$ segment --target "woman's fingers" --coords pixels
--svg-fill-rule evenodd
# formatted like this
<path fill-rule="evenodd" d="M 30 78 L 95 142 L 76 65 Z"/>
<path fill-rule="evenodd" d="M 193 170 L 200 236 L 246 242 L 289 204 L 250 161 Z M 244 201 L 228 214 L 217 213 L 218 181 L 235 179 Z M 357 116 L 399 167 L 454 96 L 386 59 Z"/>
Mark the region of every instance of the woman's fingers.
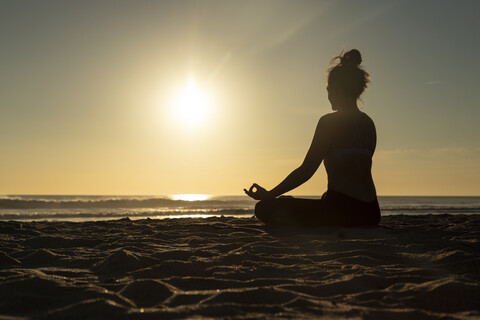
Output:
<path fill-rule="evenodd" d="M 246 194 L 250 197 L 256 200 L 257 200 L 257 198 L 255 192 L 253 192 L 253 186 L 248 189 L 250 190 L 245 189 L 245 188 L 243 189 Z"/>
<path fill-rule="evenodd" d="M 254 185 L 256 189 L 256 193 L 261 192 L 261 193 L 266 192 L 266 189 L 255 183 L 254 184 Z"/>
<path fill-rule="evenodd" d="M 264 194 L 266 191 L 266 189 L 265 189 L 256 183 L 253 183 L 251 187 L 248 190 L 244 188 L 244 192 L 249 196 L 255 199 L 256 200 L 260 200 L 263 198 Z"/>
<path fill-rule="evenodd" d="M 255 183 L 251 186 L 257 189 L 255 190 L 257 191 L 261 190 L 265 190 L 265 189 L 256 183 Z"/>
<path fill-rule="evenodd" d="M 259 187 L 259 185 L 255 183 L 253 183 L 249 190 L 251 193 L 256 193 L 258 191 Z M 252 189 L 256 189 L 255 191 Z"/>
<path fill-rule="evenodd" d="M 253 198 L 255 198 L 255 194 L 252 190 L 252 186 L 249 190 L 245 189 L 244 190 L 245 193 L 249 196 Z"/>

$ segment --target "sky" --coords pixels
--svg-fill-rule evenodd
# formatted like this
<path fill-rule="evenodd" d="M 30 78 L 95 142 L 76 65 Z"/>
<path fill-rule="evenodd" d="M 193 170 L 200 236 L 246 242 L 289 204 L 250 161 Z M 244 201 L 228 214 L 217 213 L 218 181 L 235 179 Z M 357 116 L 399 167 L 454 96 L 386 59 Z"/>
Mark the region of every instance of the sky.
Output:
<path fill-rule="evenodd" d="M 332 111 L 327 98 L 325 73 L 332 58 L 342 51 L 357 48 L 362 54 L 364 67 L 371 75 L 371 85 L 362 96 L 361 110 L 369 115 L 376 124 L 378 140 L 372 171 L 378 195 L 480 195 L 480 61 L 480 2 L 476 0 L 283 1 L 121 1 L 38 1 L 0 1 L 0 194 L 80 194 L 163 195 L 193 193 L 219 195 L 239 195 L 255 181 L 270 190 L 301 164 L 308 149 L 319 117 Z M 297 195 L 320 195 L 328 188 L 323 163 L 312 179 L 289 194 Z M 197 117 L 189 117 L 193 109 L 187 103 L 194 97 Z M 188 106 L 180 113 L 180 105 Z"/>

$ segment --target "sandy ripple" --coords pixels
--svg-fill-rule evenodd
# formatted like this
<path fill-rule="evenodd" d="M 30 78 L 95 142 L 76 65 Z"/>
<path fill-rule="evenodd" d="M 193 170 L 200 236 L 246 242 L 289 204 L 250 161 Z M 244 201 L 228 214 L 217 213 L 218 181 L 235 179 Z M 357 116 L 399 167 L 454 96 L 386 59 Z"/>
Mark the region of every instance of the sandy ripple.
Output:
<path fill-rule="evenodd" d="M 255 219 L 220 218 L 155 220 L 123 220 L 78 223 L 68 222 L 0 222 L 0 315 L 7 318 L 62 319 L 106 318 L 131 319 L 184 318 L 200 316 L 214 318 L 284 318 L 307 319 L 312 318 L 435 319 L 480 319 L 480 216 L 454 215 L 435 216 L 390 216 L 383 218 L 381 227 L 360 229 L 336 228 L 298 229 L 266 228 Z"/>

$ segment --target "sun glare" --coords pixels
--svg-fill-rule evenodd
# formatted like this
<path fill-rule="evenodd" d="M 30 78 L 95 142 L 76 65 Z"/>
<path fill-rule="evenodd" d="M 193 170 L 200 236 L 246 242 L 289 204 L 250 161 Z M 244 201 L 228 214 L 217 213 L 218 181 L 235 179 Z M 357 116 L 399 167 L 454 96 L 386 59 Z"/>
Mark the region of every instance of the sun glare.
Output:
<path fill-rule="evenodd" d="M 210 197 L 209 195 L 201 194 L 176 194 L 178 195 L 173 195 L 172 198 L 174 200 L 193 201 L 201 201 L 209 199 Z"/>
<path fill-rule="evenodd" d="M 176 121 L 184 124 L 190 127 L 194 127 L 206 121 L 209 115 L 211 107 L 211 98 L 206 90 L 198 85 L 193 78 L 190 78 L 185 86 L 178 91 L 176 93 L 173 98 L 172 107 L 173 114 L 176 119 Z"/>

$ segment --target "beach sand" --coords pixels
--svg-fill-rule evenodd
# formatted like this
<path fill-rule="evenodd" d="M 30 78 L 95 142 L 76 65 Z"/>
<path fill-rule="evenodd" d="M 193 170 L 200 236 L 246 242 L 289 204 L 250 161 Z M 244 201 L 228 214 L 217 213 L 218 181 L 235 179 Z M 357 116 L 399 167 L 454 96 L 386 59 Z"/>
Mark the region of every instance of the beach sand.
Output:
<path fill-rule="evenodd" d="M 240 319 L 277 318 L 310 319 L 314 318 L 403 319 L 480 319 L 480 215 L 426 215 L 422 216 L 383 216 L 380 227 L 359 229 L 341 228 L 292 229 L 266 228 L 255 218 L 234 218 L 230 217 L 152 220 L 123 220 L 88 222 L 0 222 L 0 318 L 105 319 L 236 318 Z"/>

